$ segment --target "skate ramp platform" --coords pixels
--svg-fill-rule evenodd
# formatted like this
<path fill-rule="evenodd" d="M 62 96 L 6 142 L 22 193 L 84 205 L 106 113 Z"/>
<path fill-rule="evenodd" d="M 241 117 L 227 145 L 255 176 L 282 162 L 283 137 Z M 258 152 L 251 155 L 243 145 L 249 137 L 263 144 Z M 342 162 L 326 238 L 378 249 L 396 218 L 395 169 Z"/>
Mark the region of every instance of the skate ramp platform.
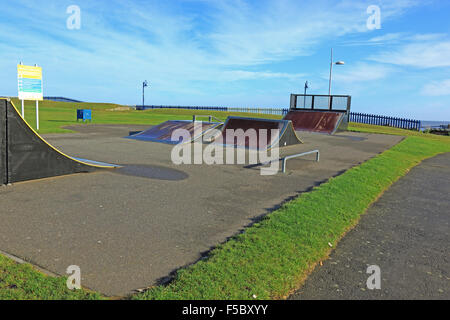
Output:
<path fill-rule="evenodd" d="M 297 135 L 294 129 L 291 121 L 285 120 L 278 120 L 251 118 L 234 117 L 228 117 L 228 118 L 223 127 L 221 135 L 215 139 L 214 143 L 223 145 L 227 147 L 236 147 L 257 150 L 268 150 L 276 146 L 282 147 L 291 145 L 302 144 L 302 140 Z M 265 136 L 261 136 L 266 132 Z M 249 139 L 252 135 L 253 139 Z"/>
<path fill-rule="evenodd" d="M 327 134 L 333 135 L 338 132 L 347 130 L 349 116 L 351 109 L 351 96 L 345 95 L 307 95 L 291 94 L 290 103 L 290 108 L 289 112 L 284 119 L 292 121 L 295 130 Z"/>
<path fill-rule="evenodd" d="M 120 167 L 116 165 L 71 157 L 66 155 L 48 143 L 33 130 L 19 113 L 10 100 L 6 99 L 0 99 L 0 185 L 51 177 L 86 172 L 91 172 L 100 169 L 111 169 Z"/>
<path fill-rule="evenodd" d="M 347 116 L 346 113 L 339 112 L 323 111 L 292 110 L 286 115 L 284 119 L 292 121 L 293 126 L 296 131 L 304 131 L 321 133 L 328 134 L 334 134 L 338 132 L 347 130 L 348 126 Z"/>
<path fill-rule="evenodd" d="M 205 122 L 186 120 L 170 120 L 147 130 L 127 137 L 129 139 L 164 143 L 169 144 L 178 144 L 181 142 L 188 143 L 193 142 L 212 132 L 213 129 L 218 129 L 224 124 L 217 122 Z M 178 140 L 172 140 L 172 135 L 177 130 L 186 130 L 189 134 L 190 139 L 184 141 Z"/>

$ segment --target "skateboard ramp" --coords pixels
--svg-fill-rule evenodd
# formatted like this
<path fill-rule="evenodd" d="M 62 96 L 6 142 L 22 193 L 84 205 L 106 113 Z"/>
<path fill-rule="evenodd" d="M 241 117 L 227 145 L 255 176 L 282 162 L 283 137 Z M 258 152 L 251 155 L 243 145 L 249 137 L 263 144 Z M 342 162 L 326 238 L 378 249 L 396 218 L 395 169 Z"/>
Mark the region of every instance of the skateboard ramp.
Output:
<path fill-rule="evenodd" d="M 232 147 L 240 147 L 250 149 L 263 150 L 267 150 L 277 146 L 281 147 L 291 145 L 299 144 L 303 143 L 295 132 L 291 121 L 285 120 L 277 120 L 235 117 L 229 117 L 223 127 L 221 136 L 216 139 L 214 143 Z M 272 130 L 277 130 L 275 134 Z"/>
<path fill-rule="evenodd" d="M 191 139 L 186 143 L 192 142 L 202 137 L 210 132 L 214 129 L 218 129 L 223 123 L 209 122 L 204 122 L 184 120 L 170 120 L 158 125 L 153 127 L 147 130 L 137 134 L 130 136 L 126 138 L 147 141 L 157 142 L 169 144 L 177 144 L 181 142 L 180 140 L 174 141 L 172 139 L 172 134 L 177 130 L 186 130 L 189 132 Z"/>
<path fill-rule="evenodd" d="M 91 172 L 103 168 L 116 168 L 118 166 L 105 163 L 75 158 L 66 155 L 49 144 L 30 127 L 18 112 L 10 100 L 0 99 L 0 185 L 24 181 L 64 175 L 85 172 Z"/>
<path fill-rule="evenodd" d="M 292 110 L 286 115 L 284 119 L 292 121 L 293 126 L 296 131 L 305 131 L 322 133 L 329 134 L 334 134 L 339 131 L 344 131 L 348 128 L 348 123 L 346 113 L 340 112 L 316 111 L 296 110 Z"/>

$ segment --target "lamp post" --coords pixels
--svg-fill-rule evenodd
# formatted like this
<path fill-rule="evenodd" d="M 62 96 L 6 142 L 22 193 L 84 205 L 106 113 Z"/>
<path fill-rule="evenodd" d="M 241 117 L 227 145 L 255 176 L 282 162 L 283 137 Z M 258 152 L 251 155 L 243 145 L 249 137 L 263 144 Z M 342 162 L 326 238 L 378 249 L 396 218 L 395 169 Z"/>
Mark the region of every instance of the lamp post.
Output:
<path fill-rule="evenodd" d="M 329 87 L 329 96 L 331 96 L 332 77 L 333 65 L 345 65 L 345 63 L 344 61 L 340 61 L 334 62 L 333 57 L 333 49 L 331 49 L 331 57 L 330 70 Z"/>
<path fill-rule="evenodd" d="M 304 108 L 306 108 L 306 97 L 307 89 L 309 89 L 309 85 L 308 81 L 305 82 L 304 91 Z"/>
<path fill-rule="evenodd" d="M 143 96 L 142 97 L 142 107 L 144 110 L 145 102 L 145 90 L 144 90 L 147 86 L 148 88 L 148 83 L 146 79 L 143 83 L 142 92 Z"/>

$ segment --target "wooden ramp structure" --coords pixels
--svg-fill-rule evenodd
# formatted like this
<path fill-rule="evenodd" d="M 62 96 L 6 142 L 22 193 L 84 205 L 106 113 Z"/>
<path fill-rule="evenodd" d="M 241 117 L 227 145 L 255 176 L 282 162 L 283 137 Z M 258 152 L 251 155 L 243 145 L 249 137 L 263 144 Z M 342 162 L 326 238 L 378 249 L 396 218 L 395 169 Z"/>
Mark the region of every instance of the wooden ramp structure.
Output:
<path fill-rule="evenodd" d="M 90 172 L 101 169 L 112 169 L 120 166 L 94 161 L 71 157 L 63 153 L 48 143 L 31 128 L 9 99 L 0 99 L 0 185 L 5 185 L 18 182 L 84 172 Z"/>
<path fill-rule="evenodd" d="M 345 96 L 311 95 L 299 95 L 291 94 L 291 101 L 290 110 L 284 119 L 292 121 L 295 130 L 320 133 L 333 135 L 334 134 L 341 131 L 347 131 L 351 106 L 351 96 Z"/>
<path fill-rule="evenodd" d="M 131 139 L 169 144 L 179 144 L 180 142 L 189 143 L 196 141 L 209 133 L 215 129 L 219 129 L 223 124 L 219 122 L 205 122 L 185 120 L 170 120 L 139 133 L 128 136 L 127 138 Z M 189 137 L 188 141 L 172 140 L 173 134 L 178 130 L 185 130 L 186 137 L 189 133 Z"/>
<path fill-rule="evenodd" d="M 257 150 L 268 150 L 275 147 L 281 147 L 303 143 L 301 139 L 297 136 L 291 121 L 285 120 L 277 120 L 253 118 L 235 117 L 228 117 L 228 118 L 223 127 L 221 135 L 215 139 L 214 143 L 223 145 L 227 147 L 236 147 Z"/>

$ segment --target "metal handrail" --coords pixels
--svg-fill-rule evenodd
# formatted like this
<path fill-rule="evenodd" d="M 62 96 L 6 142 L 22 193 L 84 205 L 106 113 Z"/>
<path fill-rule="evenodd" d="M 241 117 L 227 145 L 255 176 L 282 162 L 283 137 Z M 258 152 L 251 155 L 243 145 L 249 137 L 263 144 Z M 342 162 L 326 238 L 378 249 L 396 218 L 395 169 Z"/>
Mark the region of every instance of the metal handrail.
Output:
<path fill-rule="evenodd" d="M 282 161 L 282 173 L 285 173 L 286 171 L 287 160 L 304 156 L 316 153 L 316 161 L 319 162 L 320 160 L 320 151 L 318 150 L 313 150 L 315 151 L 311 151 L 293 155 L 287 156 L 281 159 Z"/>
<path fill-rule="evenodd" d="M 222 123 L 223 121 L 213 116 L 209 115 L 193 115 L 193 122 L 196 122 L 197 120 L 197 118 L 207 117 L 209 118 L 209 122 L 212 122 L 213 120 L 213 119 L 218 122 Z"/>
<path fill-rule="evenodd" d="M 260 164 L 261 165 L 268 165 L 276 161 L 277 162 L 281 161 L 282 163 L 282 173 L 286 173 L 286 170 L 287 160 L 304 156 L 316 153 L 316 161 L 319 162 L 320 160 L 320 151 L 318 150 L 315 150 L 307 152 L 291 155 L 275 160 L 268 161 Z"/>

